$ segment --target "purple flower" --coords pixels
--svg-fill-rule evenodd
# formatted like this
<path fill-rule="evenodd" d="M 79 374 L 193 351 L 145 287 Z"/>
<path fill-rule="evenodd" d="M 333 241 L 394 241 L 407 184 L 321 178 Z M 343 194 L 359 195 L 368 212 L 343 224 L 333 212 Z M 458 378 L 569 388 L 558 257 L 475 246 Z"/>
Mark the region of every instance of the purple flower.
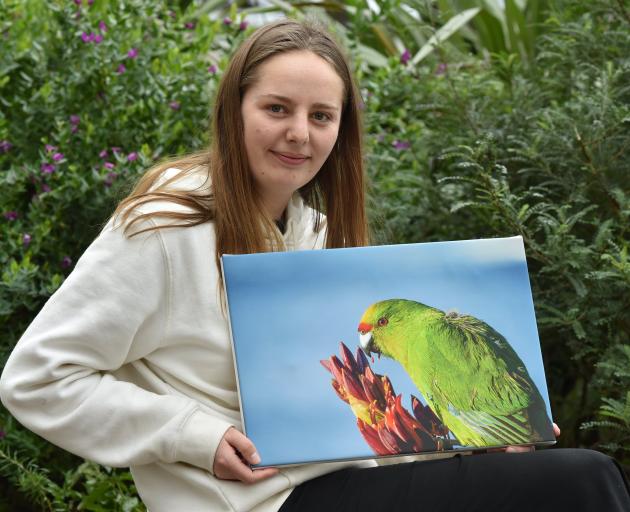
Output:
<path fill-rule="evenodd" d="M 111 147 L 112 152 L 115 153 L 115 154 L 120 152 L 121 150 L 121 148 L 119 147 Z"/>
<path fill-rule="evenodd" d="M 125 65 L 121 63 L 118 67 L 117 69 L 117 73 L 120 74 L 121 74 L 125 73 L 126 69 Z"/>
<path fill-rule="evenodd" d="M 22 242 L 24 247 L 28 247 L 31 242 L 32 238 L 30 234 L 26 233 L 24 233 L 22 238 Z"/>
<path fill-rule="evenodd" d="M 87 0 L 88 5 L 89 5 L 91 6 L 94 2 L 94 0 Z"/>
<path fill-rule="evenodd" d="M 8 211 L 3 214 L 4 218 L 10 221 L 15 221 L 18 217 L 18 213 L 15 211 Z"/>
<path fill-rule="evenodd" d="M 138 156 L 137 152 L 132 152 L 127 155 L 127 160 L 130 162 L 137 160 Z"/>
<path fill-rule="evenodd" d="M 103 159 L 107 157 L 108 153 L 107 149 L 104 149 L 99 153 L 99 157 Z"/>
<path fill-rule="evenodd" d="M 443 62 L 437 66 L 435 73 L 435 75 L 441 75 L 446 73 L 447 69 L 447 64 Z"/>
<path fill-rule="evenodd" d="M 232 24 L 232 20 L 228 17 L 225 17 L 223 20 L 223 24 L 227 26 L 231 25 Z"/>
<path fill-rule="evenodd" d="M 212 64 L 214 65 L 209 66 L 207 70 L 208 70 L 209 73 L 214 74 L 217 72 L 217 68 L 216 65 Z"/>
<path fill-rule="evenodd" d="M 78 131 L 78 127 L 77 125 L 73 125 L 71 129 L 71 133 L 76 133 Z"/>
<path fill-rule="evenodd" d="M 403 65 L 405 65 L 409 62 L 411 58 L 411 54 L 408 49 L 405 49 L 403 53 L 401 54 L 400 61 Z"/>
<path fill-rule="evenodd" d="M 105 162 L 103 165 L 104 168 L 109 169 L 113 169 L 115 166 L 115 164 L 110 162 Z"/>
<path fill-rule="evenodd" d="M 43 184 L 42 187 L 42 191 L 45 193 L 47 193 L 51 191 L 51 187 L 47 184 Z"/>
<path fill-rule="evenodd" d="M 41 172 L 45 174 L 52 174 L 55 170 L 56 169 L 54 165 L 49 163 L 42 163 L 40 167 Z"/>
<path fill-rule="evenodd" d="M 80 6 L 82 4 L 82 0 L 74 0 L 74 3 L 78 6 Z"/>
<path fill-rule="evenodd" d="M 61 267 L 65 269 L 70 268 L 68 267 L 72 266 L 73 261 L 72 260 L 68 255 L 64 256 L 61 262 Z"/>
<path fill-rule="evenodd" d="M 179 110 L 180 106 L 180 103 L 176 101 L 173 101 L 169 103 L 169 107 L 173 110 Z"/>
<path fill-rule="evenodd" d="M 103 40 L 103 36 L 100 34 L 96 34 L 94 38 L 95 45 L 96 44 L 98 44 L 102 42 Z"/>
<path fill-rule="evenodd" d="M 109 172 L 106 176 L 104 180 L 104 184 L 106 187 L 110 187 L 113 183 L 113 182 L 117 177 L 118 176 L 117 173 L 113 172 Z"/>
<path fill-rule="evenodd" d="M 5 153 L 9 151 L 13 146 L 10 142 L 6 140 L 2 140 L 1 142 L 0 140 L 0 153 Z"/>
<path fill-rule="evenodd" d="M 59 161 L 63 159 L 64 157 L 65 156 L 61 153 L 58 152 L 53 154 L 52 159 L 55 161 Z"/>
<path fill-rule="evenodd" d="M 407 141 L 405 141 L 395 140 L 392 144 L 395 149 L 398 150 L 405 150 L 410 148 L 411 144 Z"/>
<path fill-rule="evenodd" d="M 82 32 L 81 37 L 82 41 L 85 43 L 91 42 L 90 41 L 90 35 L 85 32 Z"/>
<path fill-rule="evenodd" d="M 98 26 L 102 33 L 103 31 L 103 33 L 107 32 L 108 29 L 106 24 L 102 21 L 99 21 L 99 22 Z"/>
<path fill-rule="evenodd" d="M 46 144 L 45 147 L 46 151 L 50 153 L 51 152 L 56 150 L 57 148 L 58 147 L 48 144 Z"/>
<path fill-rule="evenodd" d="M 135 59 L 136 58 L 138 54 L 138 50 L 136 48 L 132 48 L 128 51 L 127 56 L 127 57 L 131 59 Z"/>
<path fill-rule="evenodd" d="M 184 26 L 185 26 L 185 28 L 190 30 L 194 29 L 196 25 L 195 22 L 186 22 Z"/>
<path fill-rule="evenodd" d="M 239 26 L 239 30 L 241 31 L 245 31 L 247 28 L 249 24 L 246 20 L 242 20 Z"/>
<path fill-rule="evenodd" d="M 71 115 L 70 118 L 70 122 L 74 125 L 78 125 L 80 122 L 80 117 L 77 115 Z"/>

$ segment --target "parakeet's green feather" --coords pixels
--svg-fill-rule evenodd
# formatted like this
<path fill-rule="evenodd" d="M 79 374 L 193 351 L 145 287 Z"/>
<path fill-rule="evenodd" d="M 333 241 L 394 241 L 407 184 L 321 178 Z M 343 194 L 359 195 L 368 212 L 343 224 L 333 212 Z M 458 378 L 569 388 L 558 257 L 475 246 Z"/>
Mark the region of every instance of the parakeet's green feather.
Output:
<path fill-rule="evenodd" d="M 547 415 L 544 401 L 529 375 L 522 361 L 504 337 L 486 323 L 472 316 L 445 312 L 414 301 L 399 299 L 391 299 L 374 304 L 367 309 L 361 320 L 361 325 L 370 326 L 372 337 L 372 349 L 401 363 L 430 406 L 463 445 L 477 446 L 519 444 L 553 438 L 551 423 Z"/>

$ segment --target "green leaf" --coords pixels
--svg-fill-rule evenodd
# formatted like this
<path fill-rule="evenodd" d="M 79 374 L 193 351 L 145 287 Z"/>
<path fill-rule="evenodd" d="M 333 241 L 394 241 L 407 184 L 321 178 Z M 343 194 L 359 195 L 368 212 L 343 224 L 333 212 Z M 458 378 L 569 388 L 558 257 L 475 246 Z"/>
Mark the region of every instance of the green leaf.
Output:
<path fill-rule="evenodd" d="M 504 33 L 503 24 L 498 19 L 485 9 L 483 9 L 474 20 L 474 25 L 477 29 L 481 40 L 483 49 L 487 50 L 491 54 L 507 53 L 507 48 Z"/>
<path fill-rule="evenodd" d="M 384 67 L 388 65 L 387 57 L 380 53 L 372 47 L 365 45 L 361 43 L 358 43 L 358 51 L 362 58 L 369 64 L 374 67 Z"/>
<path fill-rule="evenodd" d="M 468 9 L 454 16 L 444 25 L 436 31 L 434 35 L 430 37 L 426 44 L 421 48 L 411 60 L 411 64 L 416 65 L 420 62 L 427 56 L 435 50 L 435 48 L 445 41 L 462 27 L 465 25 L 479 13 L 482 9 L 478 8 L 474 8 Z"/>
<path fill-rule="evenodd" d="M 515 0 L 505 0 L 505 17 L 510 48 L 511 52 L 519 54 L 523 62 L 527 62 L 533 53 L 533 45 L 530 33 L 528 28 L 522 11 L 517 5 Z"/>

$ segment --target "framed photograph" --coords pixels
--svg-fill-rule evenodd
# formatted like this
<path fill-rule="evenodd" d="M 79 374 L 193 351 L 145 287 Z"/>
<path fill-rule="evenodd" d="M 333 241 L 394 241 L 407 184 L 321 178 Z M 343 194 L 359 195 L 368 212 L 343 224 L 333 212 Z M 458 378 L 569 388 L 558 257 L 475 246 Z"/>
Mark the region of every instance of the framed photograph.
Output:
<path fill-rule="evenodd" d="M 262 460 L 259 467 L 377 457 L 426 452 L 481 449 L 511 445 L 555 443 L 551 414 L 522 237 L 243 255 L 224 255 L 222 263 L 244 430 L 256 445 Z"/>

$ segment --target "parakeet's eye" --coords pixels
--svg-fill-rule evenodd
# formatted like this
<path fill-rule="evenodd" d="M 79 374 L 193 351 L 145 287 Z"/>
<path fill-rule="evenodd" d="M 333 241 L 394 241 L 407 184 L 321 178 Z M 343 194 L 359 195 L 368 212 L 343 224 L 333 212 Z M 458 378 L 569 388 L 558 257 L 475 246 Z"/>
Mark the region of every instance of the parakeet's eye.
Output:
<path fill-rule="evenodd" d="M 388 324 L 388 319 L 384 317 L 382 317 L 377 321 L 378 326 L 382 327 Z"/>

